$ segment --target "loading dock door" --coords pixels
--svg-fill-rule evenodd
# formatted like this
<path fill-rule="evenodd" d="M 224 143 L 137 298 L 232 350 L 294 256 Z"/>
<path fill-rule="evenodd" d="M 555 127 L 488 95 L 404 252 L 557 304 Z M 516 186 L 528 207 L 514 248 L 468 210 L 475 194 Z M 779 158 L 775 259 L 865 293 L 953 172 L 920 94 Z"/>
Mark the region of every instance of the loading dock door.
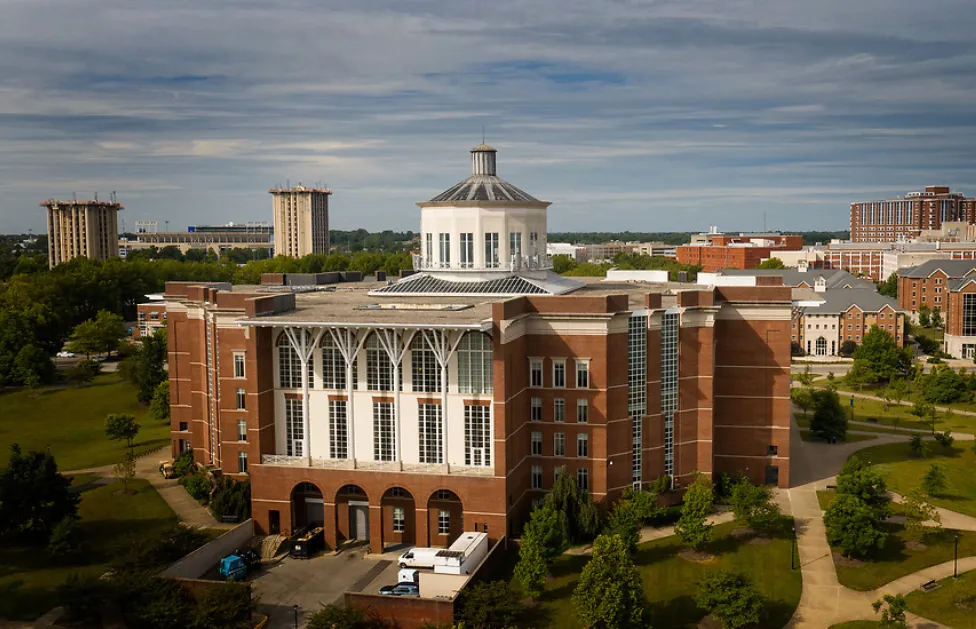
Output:
<path fill-rule="evenodd" d="M 369 540 L 369 509 L 367 504 L 356 504 L 350 503 L 349 508 L 350 534 L 351 538 L 363 541 Z"/>

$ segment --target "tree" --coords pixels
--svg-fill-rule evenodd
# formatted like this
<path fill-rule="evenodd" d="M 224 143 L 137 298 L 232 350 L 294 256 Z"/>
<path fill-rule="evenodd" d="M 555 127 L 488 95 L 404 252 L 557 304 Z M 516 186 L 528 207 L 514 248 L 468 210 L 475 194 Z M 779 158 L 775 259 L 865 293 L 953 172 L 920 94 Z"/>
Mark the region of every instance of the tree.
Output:
<path fill-rule="evenodd" d="M 167 354 L 166 332 L 161 330 L 154 334 L 142 338 L 140 347 L 133 357 L 131 366 L 124 371 L 138 388 L 137 396 L 140 402 L 149 404 L 159 384 L 168 378 L 164 367 Z"/>
<path fill-rule="evenodd" d="M 922 389 L 923 395 L 927 401 L 935 403 L 952 403 L 960 400 L 967 396 L 968 392 L 965 380 L 952 368 L 942 365 L 933 372 L 924 377 L 924 383 Z"/>
<path fill-rule="evenodd" d="M 86 367 L 86 364 L 96 361 L 85 361 L 69 369 L 66 374 L 67 379 L 72 383 L 80 387 L 93 381 L 95 376 L 92 370 Z"/>
<path fill-rule="evenodd" d="M 809 387 L 812 383 L 814 377 L 812 373 L 811 366 L 807 364 L 804 369 L 804 371 L 799 373 L 793 374 L 793 378 L 798 382 L 805 387 Z"/>
<path fill-rule="evenodd" d="M 756 268 L 759 269 L 781 269 L 785 268 L 784 263 L 778 258 L 774 257 L 770 257 L 759 264 Z"/>
<path fill-rule="evenodd" d="M 879 377 L 870 367 L 867 361 L 863 359 L 855 359 L 847 373 L 844 377 L 845 382 L 860 391 L 865 384 L 873 384 L 879 381 Z"/>
<path fill-rule="evenodd" d="M 621 500 L 616 503 L 608 519 L 605 533 L 619 537 L 624 544 L 631 556 L 635 556 L 640 542 L 640 532 L 643 521 L 634 505 L 631 501 Z"/>
<path fill-rule="evenodd" d="M 49 556 L 55 559 L 63 559 L 68 558 L 79 552 L 81 546 L 80 533 L 77 518 L 72 516 L 66 516 L 52 530 L 47 546 L 47 551 Z"/>
<path fill-rule="evenodd" d="M 151 418 L 160 421 L 170 421 L 170 399 L 169 382 L 167 380 L 159 383 L 153 395 L 149 411 Z"/>
<path fill-rule="evenodd" d="M 920 435 L 916 434 L 911 437 L 909 444 L 911 450 L 914 455 L 919 458 L 923 458 L 927 457 L 930 450 L 928 443 L 925 442 Z"/>
<path fill-rule="evenodd" d="M 122 456 L 121 460 L 116 464 L 113 470 L 113 474 L 123 485 L 123 493 L 128 493 L 128 483 L 135 478 L 136 471 L 135 466 L 135 461 L 134 457 L 130 451 L 125 451 Z"/>
<path fill-rule="evenodd" d="M 926 304 L 921 304 L 919 307 L 918 314 L 919 324 L 923 327 L 929 327 L 930 323 L 930 310 Z"/>
<path fill-rule="evenodd" d="M 95 318 L 95 322 L 101 347 L 100 350 L 110 354 L 114 351 L 118 350 L 119 346 L 126 337 L 127 334 L 123 317 L 108 310 L 100 310 Z"/>
<path fill-rule="evenodd" d="M 843 440 L 846 436 L 848 424 L 848 418 L 840 404 L 839 398 L 836 392 L 827 390 L 820 390 L 812 392 L 814 409 L 814 414 L 810 424 L 810 428 L 813 434 L 828 441 L 833 442 L 839 439 Z"/>
<path fill-rule="evenodd" d="M 128 414 L 110 414 L 107 418 L 105 432 L 107 437 L 111 440 L 125 440 L 128 448 L 133 448 L 133 441 L 138 434 L 141 426 L 135 420 L 135 416 Z"/>
<path fill-rule="evenodd" d="M 879 521 L 885 519 L 891 515 L 890 499 L 884 477 L 872 466 L 864 462 L 856 456 L 852 456 L 845 463 L 837 477 L 837 494 L 851 495 L 861 501 L 872 510 Z"/>
<path fill-rule="evenodd" d="M 38 346 L 31 344 L 25 344 L 18 351 L 12 362 L 12 371 L 13 381 L 22 383 L 30 388 L 35 389 L 42 384 L 50 382 L 54 377 L 55 369 L 49 355 Z"/>
<path fill-rule="evenodd" d="M 918 417 L 920 422 L 924 422 L 928 418 L 935 417 L 935 410 L 934 406 L 927 404 L 923 402 L 917 401 L 909 411 L 909 414 Z M 932 431 L 934 435 L 934 427 L 935 423 L 933 420 L 932 425 Z"/>
<path fill-rule="evenodd" d="M 864 336 L 861 344 L 853 354 L 855 361 L 863 360 L 870 372 L 876 375 L 879 380 L 888 382 L 896 375 L 905 371 L 911 364 L 912 359 L 910 350 L 898 347 L 893 336 L 876 325 L 872 325 L 870 331 Z"/>
<path fill-rule="evenodd" d="M 839 355 L 843 357 L 848 357 L 852 356 L 857 349 L 857 344 L 852 340 L 845 340 L 840 344 L 839 351 Z"/>
<path fill-rule="evenodd" d="M 658 492 L 647 490 L 636 490 L 631 487 L 626 487 L 622 494 L 622 499 L 631 502 L 641 522 L 643 523 L 649 520 L 654 520 L 664 515 L 666 508 L 658 503 L 657 498 Z"/>
<path fill-rule="evenodd" d="M 522 539 L 523 547 L 529 545 L 537 547 L 542 553 L 547 563 L 564 552 L 569 546 L 569 541 L 565 534 L 566 526 L 566 514 L 556 510 L 554 506 L 545 502 L 531 511 L 530 517 L 523 530 Z"/>
<path fill-rule="evenodd" d="M 930 527 L 925 526 L 925 522 L 934 522 L 937 528 L 941 526 L 941 517 L 937 509 L 925 500 L 920 490 L 912 490 L 904 499 L 902 505 L 906 521 L 905 525 L 906 537 L 912 541 L 921 542 Z"/>
<path fill-rule="evenodd" d="M 84 354 L 89 359 L 91 354 L 99 352 L 102 345 L 99 330 L 95 320 L 91 319 L 82 322 L 75 326 L 68 341 L 68 349 L 77 354 Z"/>
<path fill-rule="evenodd" d="M 455 612 L 455 621 L 473 629 L 504 629 L 517 626 L 526 611 L 505 581 L 498 581 L 484 582 L 464 588 L 457 601 Z"/>
<path fill-rule="evenodd" d="M 595 539 L 592 558 L 584 567 L 572 598 L 577 612 L 577 617 L 583 626 L 595 629 L 635 629 L 647 627 L 643 583 L 624 542 L 617 535 L 601 535 Z"/>
<path fill-rule="evenodd" d="M 570 543 L 576 543 L 591 539 L 596 535 L 600 528 L 599 513 L 588 492 L 580 490 L 573 475 L 566 473 L 564 469 L 557 477 L 552 488 L 543 500 L 565 515 L 566 536 Z"/>
<path fill-rule="evenodd" d="M 207 588 L 196 594 L 190 625 L 193 629 L 247 629 L 253 626 L 249 621 L 254 604 L 251 595 L 251 585 L 247 583 L 226 583 L 219 587 Z"/>
<path fill-rule="evenodd" d="M 880 624 L 883 629 L 907 629 L 907 623 L 906 615 L 907 605 L 907 601 L 903 595 L 895 595 L 885 594 L 882 600 L 875 601 L 872 605 L 876 613 L 881 613 L 881 619 Z"/>
<path fill-rule="evenodd" d="M 742 479 L 733 487 L 730 502 L 735 519 L 745 522 L 748 527 L 768 533 L 774 529 L 780 518 L 780 510 L 778 505 L 772 501 L 772 491 L 767 487 L 754 485 L 746 479 Z"/>
<path fill-rule="evenodd" d="M 0 473 L 0 540 L 9 536 L 22 536 L 34 541 L 47 539 L 54 527 L 66 517 L 76 517 L 80 496 L 69 491 L 70 480 L 59 473 L 54 458 L 49 454 L 32 451 L 24 454 L 18 444 L 13 444 L 7 468 Z"/>
<path fill-rule="evenodd" d="M 887 279 L 879 283 L 877 291 L 879 294 L 897 299 L 898 277 L 897 273 L 892 273 Z"/>
<path fill-rule="evenodd" d="M 533 599 L 539 598 L 544 591 L 545 581 L 548 574 L 548 568 L 546 558 L 543 551 L 537 543 L 528 543 L 523 542 L 519 550 L 519 560 L 514 570 L 514 575 L 521 585 L 524 592 Z"/>
<path fill-rule="evenodd" d="M 738 629 L 759 623 L 764 599 L 746 576 L 732 571 L 722 570 L 714 570 L 706 573 L 701 579 L 694 601 L 698 607 L 710 613 L 721 622 L 723 629 Z"/>
<path fill-rule="evenodd" d="M 706 518 L 710 515 L 714 498 L 712 484 L 705 475 L 699 475 L 686 491 L 680 517 L 675 526 L 675 533 L 682 542 L 697 550 L 704 548 L 712 540 L 712 525 L 705 522 Z"/>
<path fill-rule="evenodd" d="M 922 478 L 922 488 L 926 495 L 931 496 L 936 496 L 942 493 L 946 489 L 948 482 L 947 477 L 942 466 L 938 464 L 933 463 Z"/>
<path fill-rule="evenodd" d="M 865 556 L 884 546 L 887 535 L 880 527 L 881 522 L 874 511 L 865 502 L 850 494 L 838 494 L 824 514 L 824 521 L 828 542 L 832 545 L 840 547 L 845 556 Z"/>
<path fill-rule="evenodd" d="M 952 448 L 955 441 L 955 439 L 952 435 L 950 430 L 943 431 L 945 432 L 936 433 L 935 438 L 941 447 L 948 449 Z"/>
<path fill-rule="evenodd" d="M 930 319 L 931 326 L 935 328 L 941 328 L 943 324 L 943 321 L 940 308 L 939 306 L 935 306 L 932 311 Z"/>
<path fill-rule="evenodd" d="M 791 393 L 793 404 L 797 406 L 803 413 L 805 419 L 808 415 L 808 411 L 813 407 L 814 401 L 812 393 L 809 389 L 805 388 L 793 389 Z"/>

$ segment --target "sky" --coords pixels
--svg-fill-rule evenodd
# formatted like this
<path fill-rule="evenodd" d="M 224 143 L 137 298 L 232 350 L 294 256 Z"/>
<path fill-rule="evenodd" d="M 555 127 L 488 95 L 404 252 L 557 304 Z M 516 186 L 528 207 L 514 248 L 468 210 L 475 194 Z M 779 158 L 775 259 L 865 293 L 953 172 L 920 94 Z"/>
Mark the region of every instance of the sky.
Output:
<path fill-rule="evenodd" d="M 43 199 L 118 195 L 127 228 L 144 219 L 182 232 L 186 225 L 271 220 L 270 187 L 287 184 L 325 185 L 333 190 L 330 217 L 333 229 L 418 229 L 418 201 L 429 199 L 470 174 L 469 149 L 485 139 L 498 150 L 498 174 L 538 198 L 550 201 L 549 231 L 698 231 L 714 225 L 729 231 L 768 229 L 847 229 L 850 202 L 887 198 L 938 183 L 976 195 L 973 158 L 976 135 L 976 15 L 971 0 L 396 0 L 0 0 L 0 232 L 44 231 Z"/>

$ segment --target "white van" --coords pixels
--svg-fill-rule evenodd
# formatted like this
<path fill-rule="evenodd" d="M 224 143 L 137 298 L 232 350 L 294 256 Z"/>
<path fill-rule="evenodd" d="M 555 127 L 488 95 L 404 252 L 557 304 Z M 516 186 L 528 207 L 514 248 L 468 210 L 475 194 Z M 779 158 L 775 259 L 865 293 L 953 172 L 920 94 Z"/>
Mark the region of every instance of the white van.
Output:
<path fill-rule="evenodd" d="M 433 568 L 435 564 L 435 556 L 444 549 L 415 547 L 400 555 L 398 562 L 400 568 Z"/>

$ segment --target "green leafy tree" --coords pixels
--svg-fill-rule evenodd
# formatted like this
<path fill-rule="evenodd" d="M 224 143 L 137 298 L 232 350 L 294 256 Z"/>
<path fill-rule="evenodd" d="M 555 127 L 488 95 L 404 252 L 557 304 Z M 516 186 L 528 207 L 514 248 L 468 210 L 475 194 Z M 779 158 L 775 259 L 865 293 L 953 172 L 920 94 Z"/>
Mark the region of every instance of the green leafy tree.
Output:
<path fill-rule="evenodd" d="M 943 324 L 942 314 L 939 306 L 935 306 L 932 311 L 931 315 L 930 320 L 932 327 L 937 328 L 941 328 Z"/>
<path fill-rule="evenodd" d="M 773 501 L 772 492 L 768 487 L 754 485 L 746 479 L 741 479 L 732 489 L 730 504 L 736 519 L 745 523 L 749 527 L 762 532 L 769 533 L 774 530 L 781 516 L 779 506 Z"/>
<path fill-rule="evenodd" d="M 81 534 L 79 525 L 76 517 L 70 516 L 66 516 L 53 528 L 47 546 L 47 552 L 50 557 L 61 560 L 70 558 L 78 554 L 81 549 Z"/>
<path fill-rule="evenodd" d="M 584 567 L 572 598 L 579 620 L 583 626 L 593 629 L 635 629 L 650 627 L 646 620 L 646 604 L 643 588 L 643 583 L 623 540 L 615 535 L 601 535 L 595 539 L 592 558 Z"/>
<path fill-rule="evenodd" d="M 965 380 L 955 370 L 943 365 L 925 377 L 922 391 L 926 401 L 943 404 L 956 402 L 963 399 L 968 395 L 968 391 Z"/>
<path fill-rule="evenodd" d="M 814 435 L 829 441 L 842 440 L 847 436 L 848 418 L 841 405 L 836 392 L 827 390 L 812 391 L 814 413 L 810 424 L 810 428 Z"/>
<path fill-rule="evenodd" d="M 814 401 L 812 392 L 806 388 L 801 388 L 791 390 L 791 396 L 793 404 L 797 406 L 803 413 L 805 419 L 808 415 L 809 410 L 813 408 Z"/>
<path fill-rule="evenodd" d="M 138 400 L 143 403 L 150 403 L 160 383 L 167 379 L 167 374 L 164 367 L 167 355 L 167 343 L 165 331 L 160 331 L 155 334 L 141 338 L 141 344 L 135 355 L 130 358 L 132 364 L 124 370 L 125 375 L 138 387 Z"/>
<path fill-rule="evenodd" d="M 875 511 L 865 502 L 850 494 L 838 494 L 825 512 L 824 522 L 829 543 L 840 548 L 845 556 L 866 556 L 872 552 L 883 547 L 887 536 Z"/>
<path fill-rule="evenodd" d="M 711 514 L 714 497 L 712 483 L 703 475 L 699 475 L 696 479 L 688 488 L 685 493 L 680 517 L 675 526 L 675 533 L 682 542 L 697 550 L 701 550 L 711 541 L 713 532 L 711 524 L 706 523 L 706 519 Z"/>
<path fill-rule="evenodd" d="M 556 510 L 553 505 L 545 502 L 531 511 L 530 517 L 523 530 L 522 539 L 523 545 L 533 545 L 540 549 L 547 563 L 563 553 L 569 546 L 569 540 L 566 536 L 566 514 Z"/>
<path fill-rule="evenodd" d="M 723 629 L 741 629 L 758 623 L 762 614 L 763 600 L 757 589 L 746 576 L 732 571 L 722 570 L 714 570 L 706 573 L 700 580 L 695 598 L 695 602 L 698 607 L 710 613 L 721 622 Z"/>
<path fill-rule="evenodd" d="M 872 370 L 869 363 L 863 359 L 855 359 L 852 364 L 850 369 L 844 377 L 846 383 L 860 391 L 864 385 L 873 384 L 879 381 L 879 377 L 877 373 Z"/>
<path fill-rule="evenodd" d="M 897 298 L 898 278 L 897 273 L 892 273 L 887 279 L 879 283 L 877 291 L 879 294 L 893 298 Z"/>
<path fill-rule="evenodd" d="M 904 499 L 902 503 L 905 519 L 905 529 L 906 537 L 912 541 L 921 542 L 927 533 L 937 530 L 941 527 L 941 517 L 937 509 L 926 501 L 922 493 L 918 490 L 912 490 Z M 935 523 L 936 527 L 924 526 L 927 522 Z"/>
<path fill-rule="evenodd" d="M 251 594 L 251 585 L 247 583 L 226 583 L 218 587 L 206 588 L 197 594 L 191 617 L 191 628 L 196 629 L 249 629 L 254 626 L 250 621 L 251 612 L 254 606 Z"/>
<path fill-rule="evenodd" d="M 548 574 L 548 567 L 546 558 L 538 543 L 527 543 L 523 541 L 519 551 L 519 560 L 514 570 L 514 575 L 520 584 L 525 594 L 534 599 L 539 598 L 544 591 L 546 578 Z"/>
<path fill-rule="evenodd" d="M 616 503 L 608 519 L 605 533 L 617 536 L 621 539 L 630 554 L 635 557 L 640 540 L 640 532 L 643 521 L 634 505 L 631 501 L 621 500 Z"/>
<path fill-rule="evenodd" d="M 118 349 L 123 340 L 126 338 L 127 334 L 123 317 L 108 310 L 100 310 L 94 320 L 99 344 L 99 350 L 110 354 Z"/>
<path fill-rule="evenodd" d="M 812 383 L 814 376 L 811 369 L 811 365 L 807 364 L 802 372 L 793 374 L 793 378 L 803 386 L 808 388 Z"/>
<path fill-rule="evenodd" d="M 41 385 L 53 381 L 55 370 L 49 354 L 39 347 L 32 344 L 26 344 L 19 349 L 12 361 L 12 382 L 21 383 L 34 390 Z"/>
<path fill-rule="evenodd" d="M 665 514 L 666 508 L 658 503 L 657 496 L 658 492 L 647 490 L 636 490 L 631 487 L 626 487 L 622 494 L 622 499 L 631 503 L 642 523 L 651 520 L 655 520 Z"/>
<path fill-rule="evenodd" d="M 940 494 L 947 488 L 948 480 L 943 468 L 940 464 L 933 463 L 922 477 L 922 488 L 926 495 L 931 496 L 936 496 Z"/>
<path fill-rule="evenodd" d="M 784 263 L 778 258 L 774 257 L 770 257 L 759 264 L 756 268 L 759 269 L 781 269 L 785 268 Z"/>
<path fill-rule="evenodd" d="M 927 457 L 930 450 L 928 443 L 924 441 L 920 435 L 916 434 L 911 437 L 909 444 L 911 451 L 916 457 L 923 458 Z"/>
<path fill-rule="evenodd" d="M 557 477 L 550 491 L 543 500 L 565 515 L 566 536 L 571 543 L 577 543 L 591 539 L 597 534 L 600 528 L 599 513 L 588 492 L 580 490 L 573 475 L 567 474 L 564 469 Z"/>
<path fill-rule="evenodd" d="M 907 629 L 907 620 L 906 616 L 907 602 L 903 595 L 895 595 L 885 594 L 882 600 L 875 601 L 872 605 L 876 613 L 881 613 L 881 619 L 880 624 L 883 629 Z"/>
<path fill-rule="evenodd" d="M 854 455 L 846 461 L 837 477 L 837 494 L 851 495 L 861 501 L 871 509 L 879 521 L 883 520 L 891 515 L 890 499 L 886 483 L 882 475 L 872 466 Z"/>
<path fill-rule="evenodd" d="M 91 354 L 99 352 L 102 345 L 98 326 L 94 320 L 87 320 L 76 325 L 72 332 L 68 342 L 68 349 L 77 354 L 83 354 L 89 359 Z"/>
<path fill-rule="evenodd" d="M 484 582 L 469 586 L 462 590 L 455 607 L 455 621 L 473 629 L 506 629 L 517 626 L 525 615 L 525 608 L 511 590 L 505 581 L 497 580 L 496 581 Z"/>
<path fill-rule="evenodd" d="M 852 340 L 844 340 L 840 345 L 838 354 L 843 357 L 848 357 L 852 356 L 857 349 L 857 344 Z"/>
<path fill-rule="evenodd" d="M 872 325 L 870 331 L 864 336 L 861 344 L 853 354 L 855 361 L 860 360 L 864 361 L 868 369 L 882 381 L 888 382 L 898 374 L 904 372 L 911 364 L 911 351 L 898 347 L 893 336 L 876 325 Z"/>
<path fill-rule="evenodd" d="M 13 444 L 7 467 L 0 474 L 0 539 L 21 536 L 31 541 L 46 541 L 54 527 L 67 517 L 76 517 L 80 496 L 69 491 L 70 481 L 58 472 L 55 460 L 50 454 L 32 451 L 24 454 L 18 444 Z"/>
<path fill-rule="evenodd" d="M 125 451 L 122 456 L 121 460 L 117 463 L 113 469 L 113 475 L 123 484 L 123 493 L 128 493 L 128 484 L 134 479 L 136 474 L 135 459 L 131 451 Z"/>
<path fill-rule="evenodd" d="M 923 304 L 919 306 L 918 314 L 919 324 L 923 327 L 930 327 L 930 310 L 926 304 Z"/>
<path fill-rule="evenodd" d="M 111 440 L 125 440 L 127 447 L 132 448 L 134 440 L 138 434 L 141 427 L 135 420 L 134 416 L 130 414 L 110 414 L 107 418 L 105 432 L 106 436 Z"/>
<path fill-rule="evenodd" d="M 159 383 L 153 395 L 149 410 L 150 417 L 158 421 L 170 421 L 170 393 L 168 380 Z"/>
<path fill-rule="evenodd" d="M 932 405 L 917 401 L 909 411 L 909 414 L 918 417 L 920 422 L 924 422 L 935 414 L 935 409 Z M 934 426 L 933 428 L 933 434 L 934 432 Z"/>

